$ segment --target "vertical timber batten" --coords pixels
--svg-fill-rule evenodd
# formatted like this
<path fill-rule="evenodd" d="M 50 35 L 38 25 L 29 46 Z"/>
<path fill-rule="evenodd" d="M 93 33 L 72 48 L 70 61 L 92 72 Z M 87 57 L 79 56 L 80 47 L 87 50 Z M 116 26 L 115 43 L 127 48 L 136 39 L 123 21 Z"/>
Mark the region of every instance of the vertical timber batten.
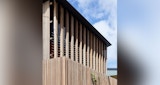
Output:
<path fill-rule="evenodd" d="M 101 57 L 102 59 L 101 50 L 101 39 L 100 41 L 100 60 L 99 58 L 100 62 L 100 74 L 101 72 Z"/>
<path fill-rule="evenodd" d="M 103 65 L 102 60 L 103 57 L 102 52 L 102 40 L 101 43 L 101 47 L 100 45 L 101 49 L 101 60 L 100 58 L 101 66 L 101 74 L 102 72 L 102 63 Z"/>
<path fill-rule="evenodd" d="M 65 20 L 66 26 L 66 50 L 65 48 L 66 52 L 66 57 L 69 58 L 69 14 L 67 10 L 66 11 L 66 15 L 65 13 L 66 17 L 66 22 Z"/>
<path fill-rule="evenodd" d="M 71 60 L 75 61 L 74 60 L 74 19 L 72 15 L 71 16 L 71 46 L 70 44 L 71 48 Z"/>
<path fill-rule="evenodd" d="M 75 38 L 76 36 L 75 49 L 75 53 L 76 53 L 75 57 L 75 61 L 78 62 L 78 21 L 76 19 L 75 23 L 76 21 L 76 29 L 75 27 L 76 31 L 76 35 Z"/>
<path fill-rule="evenodd" d="M 103 41 L 102 43 L 102 73 L 104 73 L 104 60 L 103 62 L 104 56 L 103 45 Z"/>
<path fill-rule="evenodd" d="M 105 65 L 106 67 L 105 62 L 105 54 L 106 56 L 105 51 L 105 44 L 103 44 L 103 50 L 104 54 L 103 61 L 103 72 L 105 75 Z"/>
<path fill-rule="evenodd" d="M 95 71 L 95 35 L 93 35 L 93 68 Z"/>
<path fill-rule="evenodd" d="M 63 57 L 64 55 L 64 20 L 63 22 L 64 18 L 64 11 L 62 6 L 60 6 L 60 30 L 61 28 L 60 32 L 61 30 L 60 35 L 60 57 Z"/>
<path fill-rule="evenodd" d="M 100 71 L 102 74 L 102 41 L 101 43 L 101 59 L 100 60 L 101 64 L 100 68 L 101 66 L 101 71 Z"/>
<path fill-rule="evenodd" d="M 106 70 L 107 62 L 107 49 L 105 45 L 105 74 L 106 72 L 107 68 Z"/>
<path fill-rule="evenodd" d="M 90 58 L 88 57 L 90 57 L 89 54 L 89 48 L 90 50 L 89 41 L 90 43 L 89 36 L 89 30 L 87 30 L 87 67 L 89 67 Z"/>
<path fill-rule="evenodd" d="M 98 37 L 97 39 L 97 50 L 98 48 L 97 53 L 97 72 L 99 72 L 99 41 L 98 43 L 99 39 Z"/>
<path fill-rule="evenodd" d="M 58 5 L 56 1 L 54 0 L 54 58 L 58 57 Z"/>
<path fill-rule="evenodd" d="M 42 24 L 43 28 L 42 27 L 43 31 L 43 63 L 42 63 L 43 65 L 42 70 L 43 68 L 42 72 L 43 72 L 42 78 L 43 80 L 42 81 L 43 85 L 47 85 L 47 78 L 48 80 L 47 76 L 48 78 L 47 74 L 48 68 L 47 70 L 47 65 L 46 61 L 50 59 L 50 7 L 49 3 L 51 2 L 47 1 L 44 3 L 43 4 L 43 15 L 42 13 L 43 17 L 42 15 L 43 21 L 43 26 Z"/>
<path fill-rule="evenodd" d="M 93 37 L 91 31 L 90 34 L 90 42 L 91 40 L 90 44 L 90 48 L 91 46 L 90 51 L 90 68 L 94 67 L 92 65 L 93 60 L 92 57 L 93 59 L 92 52 L 92 48 L 93 50 L 92 43 L 93 43 L 92 38 Z"/>
<path fill-rule="evenodd" d="M 97 43 L 98 38 L 96 36 L 96 42 L 95 40 L 96 44 L 96 70 L 98 73 L 98 41 Z"/>
<path fill-rule="evenodd" d="M 99 71 L 97 72 L 100 72 L 100 60 L 101 56 L 100 51 L 100 40 L 98 41 L 99 43 L 99 48 L 98 46 L 99 50 L 99 60 L 98 58 L 99 66 L 98 64 L 99 68 Z"/>
<path fill-rule="evenodd" d="M 80 64 L 82 64 L 82 24 L 80 22 L 80 44 L 79 51 L 80 57 L 79 55 Z"/>
<path fill-rule="evenodd" d="M 50 34 L 49 36 L 50 32 L 50 8 L 49 1 L 45 1 L 47 2 L 43 3 L 43 59 L 45 60 L 50 58 Z"/>
<path fill-rule="evenodd" d="M 87 28 L 83 27 L 83 43 L 84 41 L 83 46 L 83 65 L 86 66 L 86 29 Z"/>

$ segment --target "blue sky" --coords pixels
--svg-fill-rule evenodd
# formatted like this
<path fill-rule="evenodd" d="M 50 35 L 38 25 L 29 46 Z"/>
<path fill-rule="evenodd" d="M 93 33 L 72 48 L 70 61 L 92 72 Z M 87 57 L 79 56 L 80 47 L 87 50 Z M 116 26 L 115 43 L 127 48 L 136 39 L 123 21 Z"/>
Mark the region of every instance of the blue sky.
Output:
<path fill-rule="evenodd" d="M 90 22 L 106 39 L 112 44 L 109 48 L 108 46 L 108 51 L 107 58 L 108 56 L 107 63 L 107 67 L 110 68 L 117 68 L 117 0 L 68 0 L 72 5 L 73 6 Z"/>

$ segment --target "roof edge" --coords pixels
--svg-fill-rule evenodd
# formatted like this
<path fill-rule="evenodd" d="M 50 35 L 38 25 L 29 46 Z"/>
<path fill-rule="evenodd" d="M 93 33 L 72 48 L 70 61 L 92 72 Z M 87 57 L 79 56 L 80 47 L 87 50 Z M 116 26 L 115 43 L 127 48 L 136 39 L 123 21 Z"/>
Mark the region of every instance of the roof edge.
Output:
<path fill-rule="evenodd" d="M 94 33 L 96 35 L 105 43 L 107 47 L 111 46 L 111 43 L 100 33 L 98 33 L 100 32 L 96 30 L 88 21 L 88 20 L 85 19 L 73 6 L 66 0 L 55 0 L 58 2 L 66 8 L 69 12 L 73 14 L 73 16 L 77 18 L 80 22 L 81 20 L 81 24 L 82 22 L 87 28 L 88 29 Z"/>

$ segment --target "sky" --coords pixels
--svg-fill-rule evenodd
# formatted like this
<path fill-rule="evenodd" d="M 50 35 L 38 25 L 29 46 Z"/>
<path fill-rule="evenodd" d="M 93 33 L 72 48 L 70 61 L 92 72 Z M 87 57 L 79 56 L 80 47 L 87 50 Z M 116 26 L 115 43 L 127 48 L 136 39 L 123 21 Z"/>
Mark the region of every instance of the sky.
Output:
<path fill-rule="evenodd" d="M 109 46 L 107 52 L 108 52 L 107 57 L 107 67 L 110 68 L 117 68 L 117 0 L 67 0 L 70 4 L 86 18 L 100 33 L 113 45 Z"/>

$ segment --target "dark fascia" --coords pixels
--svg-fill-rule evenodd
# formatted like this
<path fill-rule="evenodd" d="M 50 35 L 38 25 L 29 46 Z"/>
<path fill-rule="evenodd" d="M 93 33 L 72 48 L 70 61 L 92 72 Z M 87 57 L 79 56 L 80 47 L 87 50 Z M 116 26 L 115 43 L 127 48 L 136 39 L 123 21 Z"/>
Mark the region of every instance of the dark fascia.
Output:
<path fill-rule="evenodd" d="M 77 11 L 67 0 L 55 0 L 59 3 L 65 8 L 76 18 L 80 21 L 81 21 L 81 23 L 85 26 L 86 26 L 87 29 L 91 31 L 96 35 L 105 43 L 107 47 L 111 45 L 111 43 L 109 43 L 109 41 L 104 38 L 91 24 Z"/>
<path fill-rule="evenodd" d="M 107 68 L 107 70 L 117 70 L 117 68 Z"/>

